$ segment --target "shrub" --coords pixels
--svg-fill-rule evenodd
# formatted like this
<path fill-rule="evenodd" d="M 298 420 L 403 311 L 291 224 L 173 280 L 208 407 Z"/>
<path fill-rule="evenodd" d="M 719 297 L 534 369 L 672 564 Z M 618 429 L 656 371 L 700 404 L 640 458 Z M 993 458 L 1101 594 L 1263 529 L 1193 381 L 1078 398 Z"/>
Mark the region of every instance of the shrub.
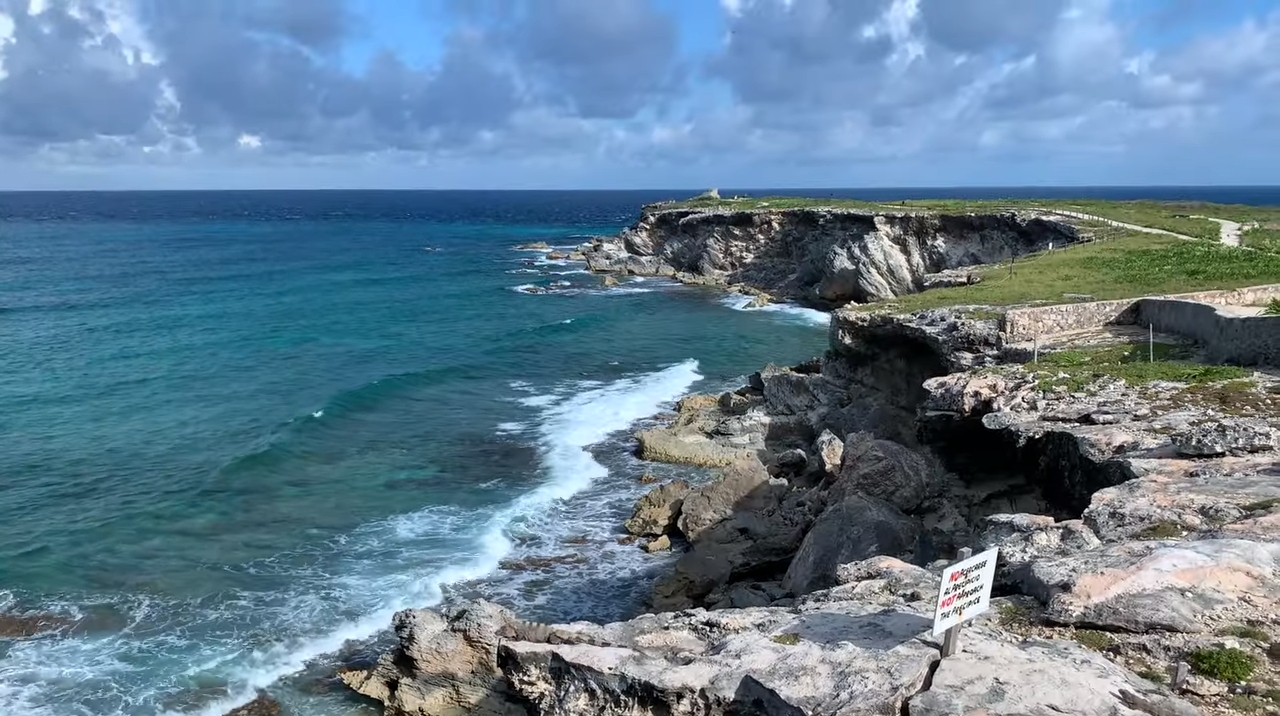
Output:
<path fill-rule="evenodd" d="M 1008 603 L 1000 606 L 998 610 L 998 622 L 1000 626 L 1011 629 L 1029 627 L 1033 622 L 1033 618 L 1031 612 L 1026 608 L 1020 605 L 1012 603 Z"/>
<path fill-rule="evenodd" d="M 1271 298 L 1262 311 L 1263 315 L 1272 316 L 1280 316 L 1280 298 Z"/>
<path fill-rule="evenodd" d="M 1265 642 L 1269 640 L 1269 635 L 1266 631 L 1254 626 L 1242 625 L 1236 625 L 1223 629 L 1220 633 L 1225 636 L 1231 636 Z"/>
<path fill-rule="evenodd" d="M 800 641 L 800 635 L 793 633 L 784 633 L 782 634 L 778 634 L 771 637 L 772 641 L 779 644 L 791 646 L 797 645 Z"/>
<path fill-rule="evenodd" d="M 1188 657 L 1188 663 L 1198 673 L 1204 676 L 1226 682 L 1240 682 L 1248 680 L 1253 674 L 1257 666 L 1257 661 L 1255 657 L 1237 648 L 1203 648 L 1191 652 Z"/>
<path fill-rule="evenodd" d="M 1166 521 L 1162 521 L 1154 524 L 1135 533 L 1134 537 L 1138 539 L 1155 540 L 1175 539 L 1180 537 L 1184 534 L 1184 530 L 1178 524 Z"/>
<path fill-rule="evenodd" d="M 1077 630 L 1073 636 L 1074 640 L 1081 645 L 1087 648 L 1098 651 L 1102 651 L 1116 644 L 1115 638 L 1103 631 L 1091 630 Z"/>

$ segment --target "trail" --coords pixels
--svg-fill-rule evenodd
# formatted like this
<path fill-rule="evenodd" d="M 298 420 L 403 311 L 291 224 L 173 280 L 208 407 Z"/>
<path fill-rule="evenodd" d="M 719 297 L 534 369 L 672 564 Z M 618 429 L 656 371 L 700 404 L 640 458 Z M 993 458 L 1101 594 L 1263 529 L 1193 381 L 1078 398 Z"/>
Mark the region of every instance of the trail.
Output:
<path fill-rule="evenodd" d="M 1046 212 L 1076 218 L 1101 222 L 1109 225 L 1146 233 L 1170 236 L 1185 240 L 1200 240 L 1195 237 L 1166 230 L 1118 221 L 1095 215 L 1067 210 L 1055 209 L 1041 209 Z M 1203 219 L 1215 222 L 1221 226 L 1220 235 L 1220 243 L 1226 246 L 1239 247 L 1242 225 L 1232 221 L 1203 216 L 1193 216 L 1189 218 Z"/>

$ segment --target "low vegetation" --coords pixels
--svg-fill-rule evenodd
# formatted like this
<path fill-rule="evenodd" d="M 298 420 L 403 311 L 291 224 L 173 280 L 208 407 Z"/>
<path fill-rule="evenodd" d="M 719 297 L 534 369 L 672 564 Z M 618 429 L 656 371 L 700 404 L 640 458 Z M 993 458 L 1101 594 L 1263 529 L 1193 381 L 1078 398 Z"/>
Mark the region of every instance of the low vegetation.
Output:
<path fill-rule="evenodd" d="M 1265 701 L 1245 695 L 1240 694 L 1229 697 L 1228 704 L 1232 712 L 1239 713 L 1255 713 L 1267 708 L 1269 704 Z"/>
<path fill-rule="evenodd" d="M 1257 250 L 1280 254 L 1280 228 L 1261 228 L 1246 229 L 1241 236 L 1241 242 L 1243 246 Z"/>
<path fill-rule="evenodd" d="M 785 633 L 772 636 L 771 640 L 779 644 L 790 646 L 797 645 L 800 641 L 800 635 L 793 633 Z"/>
<path fill-rule="evenodd" d="M 1254 502 L 1245 505 L 1240 508 L 1246 512 L 1265 512 L 1280 507 L 1280 498 L 1272 498 Z"/>
<path fill-rule="evenodd" d="M 997 621 L 1001 627 L 1012 630 L 1023 629 L 1031 626 L 1035 621 L 1032 612 L 1024 606 L 1012 603 L 1005 603 L 998 608 Z"/>
<path fill-rule="evenodd" d="M 1165 521 L 1161 521 L 1139 531 L 1134 535 L 1136 539 L 1151 540 L 1159 540 L 1176 539 L 1182 537 L 1185 532 L 1181 526 L 1175 523 Z"/>
<path fill-rule="evenodd" d="M 1124 380 L 1131 385 L 1144 385 L 1158 380 L 1198 385 L 1240 380 L 1250 377 L 1250 371 L 1236 366 L 1198 364 L 1187 360 L 1189 356 L 1183 347 L 1161 343 L 1150 346 L 1146 344 L 1131 344 L 1088 349 L 1063 350 L 1041 355 L 1038 363 L 1028 367 L 1045 374 L 1039 382 L 1042 390 L 1063 388 L 1074 392 L 1102 378 L 1116 378 Z"/>
<path fill-rule="evenodd" d="M 1225 682 L 1245 682 L 1252 676 L 1258 665 L 1255 657 L 1239 648 L 1203 648 L 1190 652 L 1187 660 L 1192 669 L 1198 674 Z"/>
<path fill-rule="evenodd" d="M 1157 684 L 1167 684 L 1169 680 L 1168 674 L 1154 668 L 1149 665 L 1136 669 L 1135 673 L 1142 678 Z"/>
<path fill-rule="evenodd" d="M 1222 635 L 1265 642 L 1269 640 L 1269 634 L 1264 630 L 1254 626 L 1246 625 L 1235 625 L 1221 630 Z"/>
<path fill-rule="evenodd" d="M 1194 242 L 1172 237 L 1124 231 L 1107 240 L 1084 243 L 1015 260 L 1011 269 L 1008 264 L 978 268 L 974 272 L 982 281 L 970 285 L 935 289 L 864 307 L 873 310 L 911 311 L 954 305 L 1005 306 L 1030 303 L 1066 303 L 1083 294 L 1097 300 L 1234 288 L 1280 281 L 1280 254 L 1242 250 L 1208 242 Z"/>
<path fill-rule="evenodd" d="M 1105 632 L 1094 630 L 1078 630 L 1073 633 L 1073 638 L 1076 642 L 1085 647 L 1097 651 L 1102 651 L 1115 645 L 1116 641 L 1114 637 Z"/>

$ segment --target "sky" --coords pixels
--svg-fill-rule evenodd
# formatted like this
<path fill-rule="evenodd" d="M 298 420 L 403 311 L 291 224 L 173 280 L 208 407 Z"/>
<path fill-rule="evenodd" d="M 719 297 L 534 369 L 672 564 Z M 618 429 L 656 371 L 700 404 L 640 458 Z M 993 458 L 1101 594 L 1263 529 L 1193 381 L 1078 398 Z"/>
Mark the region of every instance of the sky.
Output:
<path fill-rule="evenodd" d="M 1280 184 L 1280 0 L 0 0 L 0 189 L 313 188 L 552 189 Z"/>

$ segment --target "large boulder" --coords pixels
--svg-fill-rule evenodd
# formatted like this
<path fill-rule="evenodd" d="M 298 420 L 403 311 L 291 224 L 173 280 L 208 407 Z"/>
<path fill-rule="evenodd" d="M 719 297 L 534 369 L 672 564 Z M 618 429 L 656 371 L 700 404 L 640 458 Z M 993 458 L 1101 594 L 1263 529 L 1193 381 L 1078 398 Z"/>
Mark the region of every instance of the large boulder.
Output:
<path fill-rule="evenodd" d="M 389 716 L 416 716 L 430 714 L 434 716 L 526 716 L 526 712 L 509 691 L 507 682 L 497 665 L 497 652 L 501 634 L 519 628 L 520 622 L 509 611 L 488 602 L 478 601 L 460 607 L 439 612 L 427 610 L 406 610 L 395 614 L 392 625 L 398 642 L 397 651 L 382 656 L 373 669 L 340 673 L 340 678 L 355 691 L 383 703 Z"/>
<path fill-rule="evenodd" d="M 883 500 L 904 511 L 914 511 L 939 487 L 940 468 L 919 453 L 896 442 L 878 439 L 868 433 L 855 433 L 848 436 L 843 446 L 841 471 L 834 488 L 837 500 L 848 494 L 861 493 Z"/>
<path fill-rule="evenodd" d="M 749 508 L 749 497 L 768 486 L 771 480 L 763 464 L 754 459 L 746 459 L 737 461 L 726 467 L 718 478 L 687 493 L 683 499 L 677 523 L 680 532 L 692 541 L 696 541 L 709 528 L 733 515 L 736 510 Z"/>
<path fill-rule="evenodd" d="M 910 698 L 905 713 L 909 716 L 1018 716 L 1059 714 L 1069 716 L 1198 716 L 1198 710 L 1161 688 L 1119 666 L 1101 654 L 1067 641 L 1032 639 L 1020 642 L 1004 641 L 987 628 L 968 628 L 962 651 L 941 661 L 928 690 Z"/>
<path fill-rule="evenodd" d="M 624 527 L 629 533 L 639 536 L 657 536 L 669 534 L 676 529 L 676 523 L 685 497 L 691 490 L 690 484 L 682 479 L 656 487 L 641 498 L 634 507 L 632 517 L 625 522 Z"/>
<path fill-rule="evenodd" d="M 824 430 L 814 441 L 813 449 L 820 467 L 825 476 L 836 476 L 839 472 L 843 458 L 844 443 L 840 438 L 829 430 Z"/>
<path fill-rule="evenodd" d="M 823 506 L 821 495 L 815 492 L 789 490 L 785 485 L 771 484 L 763 487 L 751 497 L 748 507 L 700 532 L 691 549 L 678 560 L 673 571 L 655 584 L 650 597 L 651 607 L 664 611 L 682 609 L 702 604 L 717 589 L 735 580 L 749 578 L 771 578 L 784 572 Z"/>
<path fill-rule="evenodd" d="M 841 565 L 883 555 L 898 557 L 914 557 L 918 547 L 922 528 L 918 520 L 905 515 L 891 504 L 873 497 L 855 494 L 827 508 L 813 524 L 788 568 L 782 584 L 789 592 L 799 595 L 838 584 L 838 570 Z"/>
<path fill-rule="evenodd" d="M 1209 539 L 1185 542 L 1141 541 L 1112 544 L 1091 550 L 1033 562 L 1022 576 L 1022 590 L 1047 604 L 1045 617 L 1055 623 L 1141 632 L 1159 630 L 1194 633 L 1205 631 L 1208 622 L 1221 612 L 1239 619 L 1245 610 L 1270 615 L 1280 609 L 1280 544 L 1231 539 Z"/>

